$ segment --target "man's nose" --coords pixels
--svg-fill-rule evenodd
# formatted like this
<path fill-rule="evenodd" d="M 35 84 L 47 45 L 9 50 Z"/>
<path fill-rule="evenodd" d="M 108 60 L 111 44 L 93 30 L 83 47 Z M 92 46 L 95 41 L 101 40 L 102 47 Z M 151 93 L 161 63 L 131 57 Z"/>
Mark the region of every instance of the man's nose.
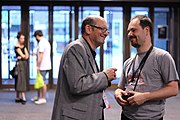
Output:
<path fill-rule="evenodd" d="M 109 35 L 109 31 L 107 31 L 103 33 L 105 34 L 103 35 L 108 36 Z"/>
<path fill-rule="evenodd" d="M 133 35 L 131 31 L 128 32 L 128 37 Z"/>

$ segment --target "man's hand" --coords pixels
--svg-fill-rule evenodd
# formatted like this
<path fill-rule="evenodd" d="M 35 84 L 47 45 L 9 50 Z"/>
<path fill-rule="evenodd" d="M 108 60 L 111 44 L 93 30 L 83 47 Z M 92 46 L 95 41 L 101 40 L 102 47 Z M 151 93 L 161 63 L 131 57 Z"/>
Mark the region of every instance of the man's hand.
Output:
<path fill-rule="evenodd" d="M 114 96 L 119 105 L 123 106 L 130 105 L 127 103 L 129 102 L 123 99 L 122 98 L 123 95 L 127 95 L 127 93 L 121 89 L 117 89 L 114 94 Z"/>
<path fill-rule="evenodd" d="M 128 98 L 127 100 L 130 106 L 131 105 L 140 105 L 147 101 L 147 99 L 146 94 L 147 96 L 148 92 L 147 93 L 143 93 L 131 91 L 128 92 L 135 95 L 133 95 L 133 96 Z"/>
<path fill-rule="evenodd" d="M 110 81 L 115 80 L 116 80 L 116 73 L 117 69 L 115 68 L 109 68 L 102 71 L 107 75 L 108 79 L 108 81 L 112 82 Z"/>
<path fill-rule="evenodd" d="M 40 72 L 40 67 L 37 66 L 37 72 Z"/>

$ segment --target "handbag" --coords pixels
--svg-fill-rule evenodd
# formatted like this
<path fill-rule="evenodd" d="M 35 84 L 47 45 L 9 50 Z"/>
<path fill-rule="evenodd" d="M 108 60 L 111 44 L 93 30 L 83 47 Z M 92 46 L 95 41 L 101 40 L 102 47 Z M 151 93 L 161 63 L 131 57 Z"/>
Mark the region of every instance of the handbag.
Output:
<path fill-rule="evenodd" d="M 14 78 L 18 76 L 18 68 L 16 64 L 10 72 L 9 70 L 9 74 Z"/>
<path fill-rule="evenodd" d="M 44 81 L 42 76 L 40 72 L 38 72 L 36 78 L 36 80 L 34 86 L 35 89 L 39 89 L 43 87 L 44 85 Z"/>

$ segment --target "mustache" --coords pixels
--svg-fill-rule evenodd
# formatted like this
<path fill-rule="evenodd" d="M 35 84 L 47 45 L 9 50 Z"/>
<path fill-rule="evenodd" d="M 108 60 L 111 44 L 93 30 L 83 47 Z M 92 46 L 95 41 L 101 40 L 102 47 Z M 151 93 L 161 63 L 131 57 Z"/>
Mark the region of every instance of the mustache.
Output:
<path fill-rule="evenodd" d="M 129 39 L 136 38 L 137 38 L 134 34 L 133 36 L 129 36 Z"/>

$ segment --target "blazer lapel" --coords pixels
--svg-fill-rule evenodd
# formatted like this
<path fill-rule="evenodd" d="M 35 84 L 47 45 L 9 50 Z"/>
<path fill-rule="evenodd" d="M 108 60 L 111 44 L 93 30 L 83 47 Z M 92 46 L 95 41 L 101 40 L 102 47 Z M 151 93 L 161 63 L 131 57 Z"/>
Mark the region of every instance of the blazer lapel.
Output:
<path fill-rule="evenodd" d="M 84 46 L 87 52 L 89 62 L 93 71 L 95 72 L 93 73 L 97 73 L 98 72 L 95 61 L 93 57 L 89 47 L 85 40 L 84 40 L 81 36 L 80 41 Z"/>

